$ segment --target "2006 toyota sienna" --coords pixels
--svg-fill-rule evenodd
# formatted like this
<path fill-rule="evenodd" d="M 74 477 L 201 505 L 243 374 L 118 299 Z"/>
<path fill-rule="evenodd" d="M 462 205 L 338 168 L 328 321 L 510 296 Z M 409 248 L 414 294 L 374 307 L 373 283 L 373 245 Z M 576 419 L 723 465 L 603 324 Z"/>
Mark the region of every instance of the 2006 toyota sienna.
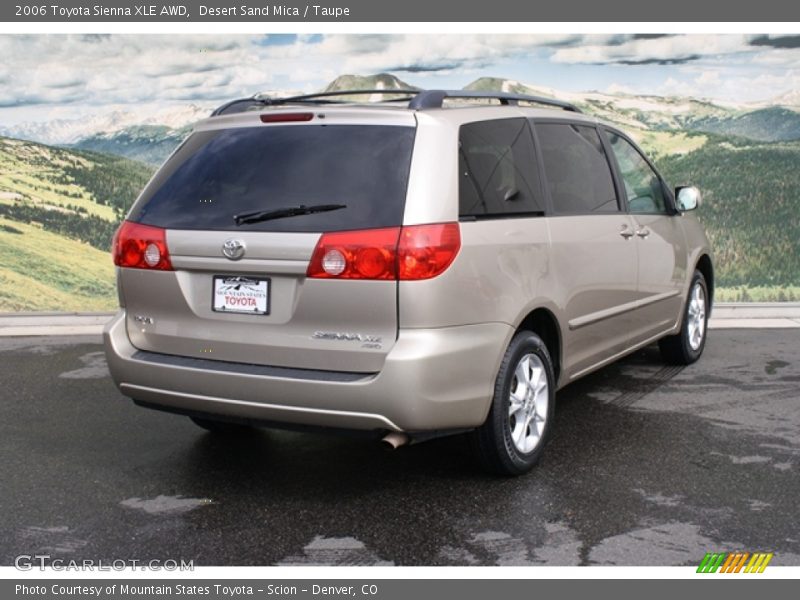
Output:
<path fill-rule="evenodd" d="M 538 461 L 552 427 L 555 390 L 656 340 L 667 362 L 690 364 L 703 353 L 714 283 L 710 244 L 692 211 L 701 201 L 696 187 L 670 188 L 634 142 L 616 127 L 590 118 L 568 103 L 538 97 L 457 91 L 396 91 L 378 102 L 361 102 L 356 94 L 388 94 L 372 90 L 274 99 L 255 97 L 229 102 L 202 121 L 149 182 L 118 231 L 113 246 L 121 308 L 103 333 L 110 371 L 121 392 L 143 406 L 185 414 L 207 430 L 223 433 L 254 425 L 362 430 L 394 446 L 453 433 L 467 433 L 482 465 L 504 475 L 524 473 Z"/>

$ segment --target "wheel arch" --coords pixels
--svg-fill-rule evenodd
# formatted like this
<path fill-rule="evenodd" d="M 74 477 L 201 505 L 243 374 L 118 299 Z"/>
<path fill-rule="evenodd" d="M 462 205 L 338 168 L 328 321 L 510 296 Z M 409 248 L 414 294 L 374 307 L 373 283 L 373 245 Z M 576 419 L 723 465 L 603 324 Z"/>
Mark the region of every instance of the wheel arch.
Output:
<path fill-rule="evenodd" d="M 709 302 L 708 301 L 709 311 L 709 316 L 713 306 L 714 292 L 715 288 L 714 279 L 714 273 L 713 264 L 709 255 L 704 253 L 697 261 L 695 268 L 703 274 L 706 282 Z"/>
<path fill-rule="evenodd" d="M 547 348 L 553 363 L 555 381 L 558 382 L 560 377 L 562 360 L 562 336 L 560 327 L 557 319 L 553 313 L 548 309 L 543 307 L 538 307 L 529 312 L 521 321 L 515 331 L 531 331 L 539 336 L 545 344 Z"/>

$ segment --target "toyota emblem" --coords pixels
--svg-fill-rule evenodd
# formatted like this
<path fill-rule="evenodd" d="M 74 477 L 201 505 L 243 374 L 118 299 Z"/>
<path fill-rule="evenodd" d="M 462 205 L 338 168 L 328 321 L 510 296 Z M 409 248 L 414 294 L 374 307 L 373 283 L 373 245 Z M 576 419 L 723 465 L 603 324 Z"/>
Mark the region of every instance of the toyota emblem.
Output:
<path fill-rule="evenodd" d="M 237 260 L 243 257 L 245 253 L 245 246 L 242 241 L 235 239 L 228 239 L 223 243 L 222 252 L 224 256 L 231 260 Z"/>

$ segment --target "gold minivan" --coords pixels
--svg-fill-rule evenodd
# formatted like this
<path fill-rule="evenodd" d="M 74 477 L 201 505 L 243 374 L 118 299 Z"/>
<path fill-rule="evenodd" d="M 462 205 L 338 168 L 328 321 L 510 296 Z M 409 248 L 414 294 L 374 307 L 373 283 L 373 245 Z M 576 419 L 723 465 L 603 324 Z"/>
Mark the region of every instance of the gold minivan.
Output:
<path fill-rule="evenodd" d="M 666 361 L 689 365 L 703 353 L 714 286 L 710 245 L 692 212 L 701 200 L 694 187 L 670 188 L 634 142 L 617 128 L 580 113 L 576 107 L 556 100 L 502 93 L 360 90 L 279 99 L 255 97 L 229 102 L 199 124 L 150 181 L 117 232 L 113 248 L 121 308 L 103 333 L 110 371 L 120 391 L 140 405 L 188 415 L 200 426 L 221 435 L 255 425 L 360 430 L 393 447 L 442 435 L 466 432 L 483 466 L 503 474 L 522 474 L 536 463 L 550 434 L 556 389 L 656 340 Z M 386 96 L 379 103 L 352 101 L 365 94 Z"/>

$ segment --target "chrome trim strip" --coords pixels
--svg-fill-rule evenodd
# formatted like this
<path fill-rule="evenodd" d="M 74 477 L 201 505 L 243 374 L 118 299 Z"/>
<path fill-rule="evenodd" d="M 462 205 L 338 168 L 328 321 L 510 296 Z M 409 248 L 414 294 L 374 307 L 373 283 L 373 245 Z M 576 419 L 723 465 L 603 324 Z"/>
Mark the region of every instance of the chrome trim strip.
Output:
<path fill-rule="evenodd" d="M 308 267 L 308 260 L 286 260 L 251 258 L 241 258 L 234 261 L 226 258 L 220 253 L 220 257 L 203 257 L 183 255 L 170 255 L 170 259 L 174 268 L 180 270 L 224 272 L 265 273 L 280 275 L 305 275 Z"/>
<path fill-rule="evenodd" d="M 575 330 L 594 323 L 614 317 L 620 314 L 638 309 L 679 295 L 679 291 L 675 290 L 670 292 L 665 292 L 660 294 L 649 296 L 645 298 L 607 309 L 599 311 L 580 317 L 570 320 L 568 324 L 570 330 Z"/>

